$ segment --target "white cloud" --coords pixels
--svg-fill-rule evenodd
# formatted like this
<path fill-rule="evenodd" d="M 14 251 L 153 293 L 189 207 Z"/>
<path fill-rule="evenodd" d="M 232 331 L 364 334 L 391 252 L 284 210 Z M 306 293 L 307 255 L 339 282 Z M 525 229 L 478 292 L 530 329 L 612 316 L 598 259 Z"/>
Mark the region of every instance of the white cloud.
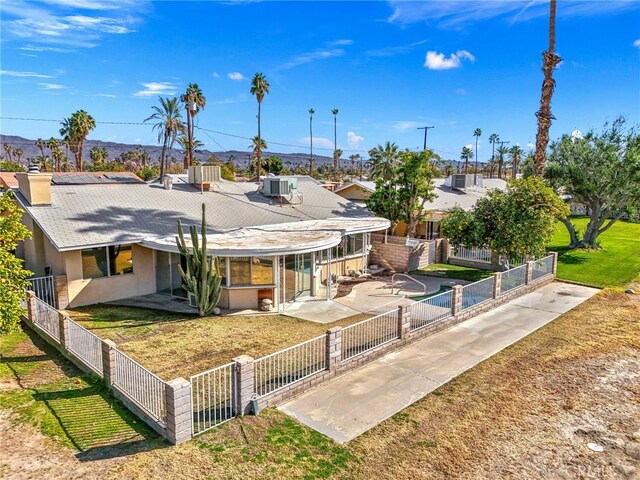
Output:
<path fill-rule="evenodd" d="M 634 41 L 633 44 L 634 47 L 640 48 L 640 39 L 638 39 Z"/>
<path fill-rule="evenodd" d="M 410 52 L 414 48 L 427 42 L 427 40 L 420 41 L 405 45 L 397 46 L 384 47 L 379 49 L 370 50 L 365 52 L 365 56 L 376 57 L 382 57 L 393 56 Z"/>
<path fill-rule="evenodd" d="M 51 83 L 38 83 L 39 86 L 45 90 L 58 90 L 66 88 L 64 85 Z"/>
<path fill-rule="evenodd" d="M 334 145 L 333 141 L 327 138 L 321 137 L 317 137 L 313 136 L 313 143 L 314 147 L 326 148 L 333 149 Z M 310 145 L 310 137 L 304 137 L 299 140 L 299 142 L 304 145 Z"/>
<path fill-rule="evenodd" d="M 335 48 L 331 49 L 319 49 L 315 51 L 302 54 L 297 56 L 286 62 L 277 69 L 275 70 L 286 70 L 318 60 L 326 59 L 345 55 L 345 50 L 340 48 Z"/>
<path fill-rule="evenodd" d="M 397 121 L 393 123 L 393 128 L 398 131 L 403 133 L 411 129 L 414 129 L 422 125 L 423 123 L 418 122 L 414 121 Z"/>
<path fill-rule="evenodd" d="M 94 96 L 108 98 L 116 98 L 118 97 L 114 94 L 99 93 L 94 95 Z"/>
<path fill-rule="evenodd" d="M 32 72 L 4 70 L 0 70 L 0 75 L 16 77 L 24 77 L 47 78 L 52 78 L 52 76 L 50 75 L 41 74 Z"/>
<path fill-rule="evenodd" d="M 220 76 L 218 72 L 213 72 L 212 77 L 215 78 L 220 78 Z"/>
<path fill-rule="evenodd" d="M 577 139 L 583 138 L 583 135 L 581 131 L 576 129 L 572 131 L 571 136 L 572 138 Z"/>
<path fill-rule="evenodd" d="M 232 80 L 237 81 L 243 80 L 245 79 L 244 75 L 239 72 L 231 72 L 227 74 L 227 77 Z"/>
<path fill-rule="evenodd" d="M 328 45 L 333 46 L 339 46 L 343 45 L 344 46 L 352 45 L 354 43 L 353 40 L 349 39 L 339 39 L 341 40 L 336 40 L 328 43 Z"/>
<path fill-rule="evenodd" d="M 248 100 L 248 96 L 247 95 L 243 93 L 244 94 L 240 94 L 235 97 L 226 98 L 216 101 L 213 102 L 213 104 L 218 105 L 235 104 L 244 102 Z"/>
<path fill-rule="evenodd" d="M 470 143 L 470 144 L 465 145 L 465 147 L 473 150 L 475 147 L 475 145 Z"/>
<path fill-rule="evenodd" d="M 456 94 L 464 96 L 465 95 L 467 95 L 467 91 L 463 88 L 459 88 L 456 90 Z"/>
<path fill-rule="evenodd" d="M 475 57 L 469 52 L 465 50 L 460 50 L 455 53 L 453 53 L 447 58 L 443 53 L 439 53 L 435 51 L 428 51 L 426 55 L 424 66 L 432 70 L 446 70 L 462 67 L 461 59 L 466 59 L 472 62 L 475 62 Z"/>
<path fill-rule="evenodd" d="M 527 149 L 532 150 L 534 149 L 534 144 L 532 142 L 528 142 L 527 145 Z"/>
<path fill-rule="evenodd" d="M 361 136 L 356 134 L 355 132 L 351 131 L 347 132 L 347 142 L 350 148 L 356 148 L 360 146 L 360 143 L 364 141 L 364 137 Z"/>
<path fill-rule="evenodd" d="M 52 47 L 42 46 L 26 45 L 18 48 L 23 51 L 38 52 L 43 52 L 64 53 L 68 53 L 72 52 L 72 50 L 64 48 Z"/>
<path fill-rule="evenodd" d="M 139 84 L 145 88 L 138 91 L 133 94 L 133 96 L 141 97 L 145 97 L 161 95 L 172 95 L 176 93 L 177 86 L 169 82 L 149 82 L 145 83 L 141 83 Z"/>

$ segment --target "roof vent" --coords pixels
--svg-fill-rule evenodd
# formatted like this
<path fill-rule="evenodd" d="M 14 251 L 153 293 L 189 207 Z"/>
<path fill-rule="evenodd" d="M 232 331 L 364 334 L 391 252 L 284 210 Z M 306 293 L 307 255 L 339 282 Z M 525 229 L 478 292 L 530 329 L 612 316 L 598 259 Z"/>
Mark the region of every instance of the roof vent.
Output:
<path fill-rule="evenodd" d="M 188 183 L 191 184 L 202 186 L 208 185 L 208 187 L 221 181 L 221 170 L 219 166 L 190 166 L 188 169 Z"/>
<path fill-rule="evenodd" d="M 455 174 L 450 177 L 450 182 L 449 186 L 453 189 L 464 189 L 472 187 L 475 185 L 481 187 L 483 186 L 482 181 L 483 177 L 479 174 Z"/>
<path fill-rule="evenodd" d="M 262 191 L 265 196 L 280 197 L 289 197 L 297 193 L 298 185 L 298 179 L 294 177 L 268 177 L 263 179 L 263 187 Z"/>

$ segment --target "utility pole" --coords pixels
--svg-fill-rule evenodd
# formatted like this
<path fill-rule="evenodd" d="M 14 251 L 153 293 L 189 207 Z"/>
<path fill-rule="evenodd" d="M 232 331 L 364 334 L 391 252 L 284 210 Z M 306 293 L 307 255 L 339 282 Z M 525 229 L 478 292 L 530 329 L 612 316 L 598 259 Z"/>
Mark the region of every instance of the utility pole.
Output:
<path fill-rule="evenodd" d="M 500 144 L 499 150 L 500 152 L 500 161 L 498 171 L 498 178 L 502 178 L 502 174 L 503 160 L 502 146 L 505 144 L 509 144 L 511 142 L 509 141 L 501 141 L 497 140 L 499 141 L 494 142 Z"/>
<path fill-rule="evenodd" d="M 424 130 L 424 139 L 423 150 L 426 150 L 427 141 L 427 137 L 428 129 L 432 129 L 436 127 L 433 126 L 427 126 L 423 127 L 417 127 L 417 129 L 421 129 Z"/>

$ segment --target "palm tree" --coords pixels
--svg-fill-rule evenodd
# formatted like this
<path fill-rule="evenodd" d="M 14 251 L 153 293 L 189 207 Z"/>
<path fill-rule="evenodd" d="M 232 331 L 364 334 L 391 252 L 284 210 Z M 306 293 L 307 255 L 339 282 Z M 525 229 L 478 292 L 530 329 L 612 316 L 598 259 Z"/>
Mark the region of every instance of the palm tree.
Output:
<path fill-rule="evenodd" d="M 348 157 L 351 161 L 351 181 L 353 181 L 354 173 L 356 166 L 357 162 L 361 159 L 359 154 L 353 154 Z"/>
<path fill-rule="evenodd" d="M 497 150 L 498 156 L 498 178 L 502 179 L 504 160 L 504 156 L 508 154 L 509 152 L 509 148 L 504 146 L 505 145 L 500 145 Z"/>
<path fill-rule="evenodd" d="M 256 170 L 258 173 L 257 177 L 259 182 L 261 167 L 262 138 L 261 135 L 261 104 L 265 95 L 269 93 L 270 86 L 265 77 L 262 73 L 256 73 L 253 78 L 251 83 L 250 94 L 255 95 L 258 105 L 258 112 L 257 116 L 258 126 L 258 132 L 256 145 L 257 149 L 256 156 L 257 167 Z"/>
<path fill-rule="evenodd" d="M 46 142 L 44 139 L 40 138 L 38 138 L 35 142 L 36 147 L 40 150 L 41 156 L 43 157 L 45 156 L 44 151 L 44 150 L 46 146 Z"/>
<path fill-rule="evenodd" d="M 344 152 L 340 149 L 335 149 L 334 152 L 333 158 L 334 162 L 334 181 L 338 181 L 338 173 L 340 165 L 340 158 Z"/>
<path fill-rule="evenodd" d="M 186 154 L 184 158 L 184 168 L 186 169 L 193 164 L 194 136 L 194 132 L 195 124 L 194 120 L 199 111 L 204 109 L 206 105 L 206 98 L 199 87 L 196 83 L 190 83 L 187 88 L 184 94 L 182 94 L 180 100 L 185 106 L 187 114 L 187 145 Z"/>
<path fill-rule="evenodd" d="M 534 160 L 534 176 L 542 177 L 543 173 L 546 156 L 546 150 L 549 139 L 549 129 L 554 118 L 551 112 L 551 103 L 553 91 L 555 87 L 555 81 L 553 78 L 553 71 L 562 60 L 555 52 L 555 31 L 556 9 L 556 0 L 550 0 L 550 7 L 549 30 L 549 46 L 548 50 L 542 53 L 543 59 L 543 65 L 542 69 L 544 76 L 541 91 L 540 109 L 535 113 L 538 121 L 538 130 L 536 136 L 536 144 Z"/>
<path fill-rule="evenodd" d="M 15 149 L 13 153 L 14 153 L 15 157 L 17 163 L 20 163 L 23 153 L 23 150 L 19 148 Z"/>
<path fill-rule="evenodd" d="M 71 115 L 71 117 L 64 119 L 61 123 L 62 127 L 60 133 L 74 155 L 76 160 L 76 170 L 81 172 L 83 168 L 82 157 L 82 153 L 84 143 L 88 135 L 96 126 L 95 120 L 85 110 L 79 110 Z"/>
<path fill-rule="evenodd" d="M 313 141 L 312 124 L 313 116 L 315 112 L 314 108 L 310 108 L 308 112 L 309 112 L 310 126 L 310 152 L 309 171 L 309 175 L 311 175 L 313 171 Z"/>
<path fill-rule="evenodd" d="M 94 166 L 104 163 L 108 156 L 108 152 L 105 148 L 95 147 L 91 147 L 89 154 Z"/>
<path fill-rule="evenodd" d="M 177 138 L 177 142 L 180 147 L 183 151 L 184 155 L 183 161 L 185 165 L 188 163 L 192 164 L 193 160 L 192 157 L 189 161 L 189 155 L 190 151 L 196 150 L 203 147 L 204 145 L 201 141 L 192 137 L 190 138 L 186 135 L 182 135 Z"/>
<path fill-rule="evenodd" d="M 394 175 L 394 170 L 399 157 L 399 148 L 395 143 L 391 143 L 387 141 L 384 146 L 379 145 L 369 151 L 371 166 L 370 175 L 372 179 L 383 179 L 384 181 L 388 181 L 392 179 Z"/>
<path fill-rule="evenodd" d="M 511 156 L 512 162 L 512 178 L 516 178 L 521 158 L 524 153 L 524 151 L 521 146 L 516 144 L 509 149 L 509 152 Z"/>
<path fill-rule="evenodd" d="M 475 166 L 474 181 L 474 185 L 478 184 L 477 183 L 478 161 L 478 140 L 481 135 L 482 135 L 482 131 L 480 128 L 476 128 L 473 134 L 476 138 L 475 145 Z"/>
<path fill-rule="evenodd" d="M 464 146 L 462 149 L 460 159 L 465 161 L 464 168 L 464 174 L 468 173 L 468 165 L 469 159 L 473 158 L 473 153 L 471 149 L 467 146 Z"/>
<path fill-rule="evenodd" d="M 12 160 L 13 149 L 11 145 L 7 143 L 4 143 L 3 146 L 5 153 L 7 155 L 7 159 L 10 163 Z"/>
<path fill-rule="evenodd" d="M 259 180 L 261 172 L 261 163 L 259 159 L 259 156 L 262 151 L 267 149 L 267 145 L 264 139 L 262 139 L 258 136 L 254 136 L 252 139 L 252 143 L 247 147 L 251 149 L 255 159 L 256 171 L 256 178 Z"/>
<path fill-rule="evenodd" d="M 499 136 L 495 133 L 490 135 L 488 139 L 489 141 L 492 145 L 492 154 L 491 161 L 495 162 L 495 145 L 499 140 Z M 492 178 L 493 174 L 493 169 L 491 169 L 490 177 L 491 176 Z"/>
<path fill-rule="evenodd" d="M 334 117 L 334 151 L 338 150 L 337 149 L 337 116 L 339 112 L 340 111 L 336 108 L 331 110 Z"/>
<path fill-rule="evenodd" d="M 160 161 L 160 180 L 163 177 L 165 168 L 165 160 L 167 149 L 170 151 L 179 133 L 183 133 L 185 129 L 181 117 L 181 105 L 180 101 L 177 97 L 171 98 L 165 98 L 159 97 L 160 106 L 152 106 L 154 113 L 143 121 L 146 123 L 151 120 L 157 121 L 153 126 L 153 130 L 158 130 L 158 143 L 162 143 L 162 149 Z"/>

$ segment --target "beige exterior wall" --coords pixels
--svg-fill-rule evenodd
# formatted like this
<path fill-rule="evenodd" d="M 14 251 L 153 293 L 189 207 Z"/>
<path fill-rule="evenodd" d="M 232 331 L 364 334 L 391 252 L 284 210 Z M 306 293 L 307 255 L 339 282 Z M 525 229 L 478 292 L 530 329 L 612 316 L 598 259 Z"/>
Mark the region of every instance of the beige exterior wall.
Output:
<path fill-rule="evenodd" d="M 137 245 L 132 245 L 132 261 L 134 273 L 94 279 L 83 279 L 81 250 L 76 250 L 63 253 L 65 269 L 68 282 L 68 291 L 70 307 L 75 307 L 105 302 L 142 295 L 150 294 L 155 292 L 155 266 L 153 250 Z"/>
<path fill-rule="evenodd" d="M 336 261 L 332 261 L 330 270 L 332 274 L 335 274 L 341 276 L 347 275 L 350 270 L 361 270 L 365 267 L 362 255 L 357 255 L 359 256 L 349 258 L 335 262 Z M 320 277 L 322 283 L 326 281 L 327 273 L 326 264 L 323 264 L 322 267 Z"/>
<path fill-rule="evenodd" d="M 355 184 L 335 193 L 349 200 L 358 201 L 363 201 L 367 200 L 370 194 L 368 190 L 362 188 Z"/>
<path fill-rule="evenodd" d="M 227 290 L 228 302 L 228 309 L 256 309 L 258 306 L 258 291 L 262 288 L 250 288 L 232 289 L 233 288 Z"/>
<path fill-rule="evenodd" d="M 45 273 L 45 266 L 50 266 L 54 275 L 63 275 L 65 267 L 62 255 L 51 243 L 39 227 L 26 213 L 22 217 L 22 222 L 32 233 L 32 237 L 20 243 L 17 250 L 17 256 L 25 260 L 25 268 L 33 272 L 35 276 L 43 276 Z"/>

